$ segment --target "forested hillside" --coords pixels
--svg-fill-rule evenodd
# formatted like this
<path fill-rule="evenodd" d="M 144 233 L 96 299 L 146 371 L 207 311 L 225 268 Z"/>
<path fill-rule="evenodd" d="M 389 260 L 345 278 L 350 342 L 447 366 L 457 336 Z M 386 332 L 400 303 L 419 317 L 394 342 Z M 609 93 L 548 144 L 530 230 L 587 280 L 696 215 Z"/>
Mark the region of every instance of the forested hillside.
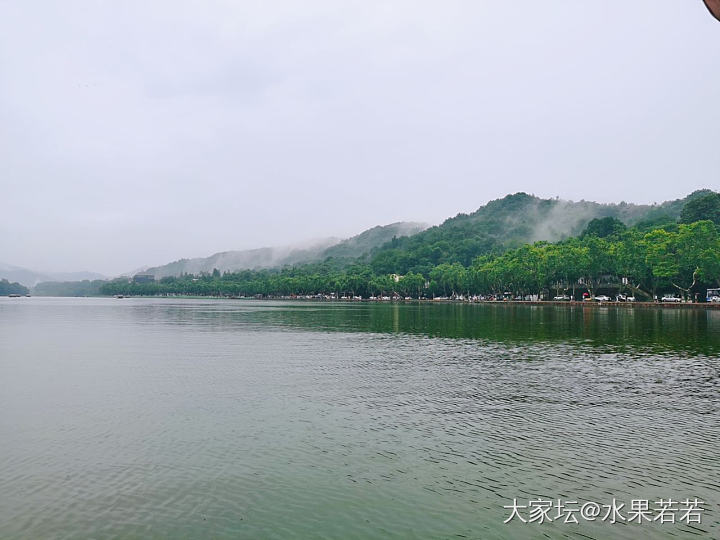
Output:
<path fill-rule="evenodd" d="M 399 223 L 372 229 L 321 251 L 312 262 L 226 272 L 215 266 L 212 270 L 188 271 L 171 270 L 153 283 L 133 283 L 126 277 L 109 282 L 95 281 L 38 284 L 34 294 L 61 295 L 126 294 L 273 295 L 343 294 L 364 296 L 388 294 L 416 297 L 433 295 L 515 293 L 549 295 L 551 290 L 571 293 L 580 288 L 593 293 L 600 289 L 628 291 L 648 299 L 659 293 L 673 293 L 692 297 L 706 287 L 720 285 L 720 194 L 704 189 L 685 198 L 656 205 L 604 204 L 543 199 L 520 193 L 491 202 L 471 214 L 461 214 L 435 227 L 418 232 L 423 224 Z"/>
<path fill-rule="evenodd" d="M 327 238 L 309 243 L 303 246 L 270 247 L 246 250 L 221 252 L 204 258 L 183 259 L 160 266 L 147 268 L 146 272 L 158 278 L 191 274 L 212 273 L 214 269 L 220 272 L 279 267 L 318 262 L 330 257 L 345 261 L 366 255 L 394 238 L 414 234 L 427 228 L 427 224 L 406 222 L 399 222 L 388 225 L 374 227 L 348 239 Z"/>
<path fill-rule="evenodd" d="M 211 273 L 215 269 L 221 272 L 274 267 L 289 264 L 299 264 L 318 259 L 329 246 L 336 244 L 338 240 L 329 238 L 315 242 L 303 247 L 269 247 L 216 253 L 208 257 L 182 259 L 160 266 L 147 268 L 146 273 L 152 274 L 157 278 L 187 274 Z"/>
<path fill-rule="evenodd" d="M 526 243 L 545 241 L 554 242 L 580 234 L 590 221 L 595 218 L 614 217 L 626 225 L 660 225 L 677 221 L 686 202 L 710 192 L 706 190 L 696 192 L 683 199 L 666 202 L 660 205 L 606 204 L 585 201 L 575 202 L 556 199 L 543 199 L 523 193 L 517 193 L 491 202 L 470 214 L 461 214 L 425 231 L 409 237 L 396 239 L 376 250 L 369 261 L 375 273 L 398 273 L 417 272 L 425 274 L 439 264 L 456 262 L 468 266 L 476 256 L 494 253 L 499 253 Z"/>
<path fill-rule="evenodd" d="M 12 294 L 20 294 L 24 295 L 29 293 L 28 288 L 16 282 L 10 282 L 6 279 L 0 279 L 0 295 L 4 296 Z"/>
<path fill-rule="evenodd" d="M 360 259 L 348 265 L 331 258 L 321 263 L 282 268 L 200 276 L 167 277 L 155 283 L 130 283 L 126 280 L 109 283 L 101 287 L 104 294 L 181 294 L 250 296 L 255 295 L 307 295 L 326 294 L 367 297 L 372 295 L 421 297 L 467 295 L 538 295 L 546 298 L 562 293 L 577 298 L 581 290 L 593 295 L 602 290 L 608 294 L 629 293 L 648 301 L 660 294 L 676 294 L 688 298 L 701 298 L 705 288 L 720 285 L 720 194 L 706 191 L 693 194 L 682 204 L 666 205 L 664 216 L 654 207 L 642 211 L 622 205 L 594 208 L 599 212 L 617 215 L 637 225 L 629 227 L 617 217 L 609 215 L 592 219 L 577 236 L 554 242 L 540 241 L 512 246 L 519 238 L 513 234 L 530 234 L 519 216 L 534 208 L 547 217 L 560 206 L 521 194 L 505 198 L 488 212 L 455 218 L 438 227 L 406 239 L 394 239 L 368 263 Z M 412 249 L 417 238 L 445 243 L 448 249 L 445 261 L 398 275 L 400 266 L 387 267 L 396 272 L 378 270 L 374 263 L 385 253 L 415 254 Z M 467 264 L 459 254 L 449 255 L 464 240 L 461 231 L 472 234 L 472 225 L 479 222 L 489 225 L 480 234 L 488 240 L 488 247 Z M 506 231 L 496 227 L 502 219 L 506 224 Z M 420 252 L 426 247 L 421 241 L 416 250 Z M 542 220 L 526 221 L 536 227 Z M 509 224 L 511 219 L 517 222 L 514 228 Z"/>
<path fill-rule="evenodd" d="M 384 226 L 377 226 L 367 230 L 358 235 L 350 238 L 330 247 L 324 251 L 319 259 L 323 260 L 327 258 L 342 259 L 347 259 L 352 260 L 369 254 L 374 250 L 390 242 L 395 238 L 408 237 L 427 229 L 428 225 L 423 223 L 407 222 L 399 222 Z"/>
<path fill-rule="evenodd" d="M 80 281 L 50 281 L 40 283 L 33 288 L 33 294 L 40 296 L 72 296 L 76 297 L 89 296 L 96 296 L 101 294 L 101 287 L 108 281 L 102 280 L 84 280 Z"/>

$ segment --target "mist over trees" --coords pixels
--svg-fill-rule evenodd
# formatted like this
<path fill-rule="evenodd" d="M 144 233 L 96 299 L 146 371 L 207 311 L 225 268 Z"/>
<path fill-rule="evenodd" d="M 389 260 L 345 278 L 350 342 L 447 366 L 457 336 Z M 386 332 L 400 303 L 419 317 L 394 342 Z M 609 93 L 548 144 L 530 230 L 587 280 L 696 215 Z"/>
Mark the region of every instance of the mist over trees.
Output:
<path fill-rule="evenodd" d="M 685 203 L 710 191 L 698 191 L 683 199 L 666 202 L 660 205 L 606 204 L 584 201 L 574 202 L 557 199 L 543 199 L 524 193 L 517 193 L 491 202 L 470 214 L 461 214 L 447 220 L 442 224 L 414 235 L 394 240 L 373 251 L 368 261 L 376 273 L 395 273 L 418 272 L 426 275 L 438 264 L 458 262 L 468 267 L 478 255 L 495 254 L 538 241 L 555 242 L 580 235 L 590 222 L 595 219 L 612 218 L 617 221 L 599 223 L 633 225 L 644 222 L 646 226 L 654 227 L 676 222 Z"/>
<path fill-rule="evenodd" d="M 160 266 L 147 268 L 146 272 L 153 274 L 158 278 L 188 274 L 199 274 L 217 269 L 222 272 L 276 267 L 291 266 L 322 261 L 330 257 L 351 261 L 386 243 L 393 238 L 414 234 L 427 228 L 427 224 L 410 222 L 398 222 L 392 224 L 374 227 L 350 238 L 343 240 L 336 238 L 327 238 L 310 242 L 303 245 L 220 252 L 205 258 L 183 259 Z"/>
<path fill-rule="evenodd" d="M 579 237 L 555 243 L 539 242 L 507 250 L 501 254 L 478 255 L 469 266 L 458 262 L 445 262 L 435 266 L 426 274 L 411 271 L 402 276 L 375 272 L 371 264 L 356 264 L 346 267 L 333 266 L 332 262 L 273 270 L 248 271 L 200 276 L 166 277 L 155 283 L 140 284 L 117 281 L 103 285 L 102 292 L 108 294 L 150 295 L 167 294 L 226 296 L 277 296 L 332 294 L 338 296 L 398 296 L 415 298 L 435 296 L 472 295 L 540 295 L 551 297 L 562 292 L 576 297 L 581 290 L 593 295 L 602 289 L 633 294 L 642 299 L 650 300 L 658 294 L 672 292 L 690 298 L 707 286 L 717 286 L 720 282 L 720 232 L 710 220 L 644 232 L 636 229 L 613 228 L 608 235 L 604 220 L 600 225 L 594 224 Z"/>
<path fill-rule="evenodd" d="M 377 233 L 388 234 L 387 229 L 355 237 L 358 245 L 374 246 L 352 259 L 345 249 L 321 261 L 254 270 L 226 271 L 216 268 L 206 272 L 165 276 L 154 282 L 136 283 L 124 278 L 109 282 L 40 284 L 38 294 L 90 295 L 94 294 L 236 296 L 304 296 L 308 295 L 421 297 L 469 295 L 540 295 L 546 298 L 565 293 L 578 299 L 584 291 L 592 295 L 602 291 L 606 294 L 628 293 L 647 300 L 670 292 L 690 298 L 702 296 L 703 288 L 720 285 L 720 239 L 717 220 L 720 195 L 704 189 L 682 199 L 648 207 L 623 204 L 571 203 L 553 199 L 540 199 L 520 192 L 492 202 L 471 214 L 462 214 L 414 235 L 393 238 L 378 247 Z M 564 235 L 571 223 L 574 235 Z"/>

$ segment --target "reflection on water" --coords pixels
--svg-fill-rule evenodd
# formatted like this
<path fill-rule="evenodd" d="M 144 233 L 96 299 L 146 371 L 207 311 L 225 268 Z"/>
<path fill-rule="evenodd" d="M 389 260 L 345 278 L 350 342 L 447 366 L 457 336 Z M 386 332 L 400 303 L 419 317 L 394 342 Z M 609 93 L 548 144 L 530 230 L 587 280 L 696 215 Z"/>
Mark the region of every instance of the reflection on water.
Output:
<path fill-rule="evenodd" d="M 506 343 L 557 342 L 623 349 L 633 353 L 654 352 L 674 354 L 720 354 L 720 310 L 568 306 L 551 306 L 500 304 L 444 304 L 334 303 L 238 301 L 207 303 L 196 309 L 187 309 L 187 303 L 136 305 L 130 313 L 144 320 L 154 320 L 159 324 L 188 324 L 207 328 L 232 330 L 235 325 L 260 325 L 263 330 L 293 328 L 324 332 L 331 331 L 416 334 L 431 337 L 479 339 Z"/>
<path fill-rule="evenodd" d="M 718 536 L 720 463 L 716 448 L 720 435 L 720 311 L 481 305 L 398 305 L 259 302 L 24 298 L 0 300 L 0 504 L 0 538 L 178 537 L 255 538 L 684 538 Z M 538 497 L 596 501 L 699 497 L 708 502 L 701 525 L 503 524 L 511 498 L 523 500 Z"/>

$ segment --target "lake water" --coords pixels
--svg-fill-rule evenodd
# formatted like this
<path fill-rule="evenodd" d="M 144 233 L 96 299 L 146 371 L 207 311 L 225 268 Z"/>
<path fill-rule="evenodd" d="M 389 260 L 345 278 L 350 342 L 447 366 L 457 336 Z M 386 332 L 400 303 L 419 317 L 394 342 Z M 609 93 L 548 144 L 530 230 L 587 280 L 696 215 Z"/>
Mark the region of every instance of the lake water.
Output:
<path fill-rule="evenodd" d="M 0 539 L 89 538 L 358 538 L 720 538 L 720 311 L 488 305 L 393 305 L 213 300 L 0 298 Z M 699 498 L 705 501 L 701 524 L 635 524 L 583 521 L 578 524 L 503 522 L 510 512 L 502 506 L 538 498 L 609 503 L 614 496 L 618 501 Z"/>

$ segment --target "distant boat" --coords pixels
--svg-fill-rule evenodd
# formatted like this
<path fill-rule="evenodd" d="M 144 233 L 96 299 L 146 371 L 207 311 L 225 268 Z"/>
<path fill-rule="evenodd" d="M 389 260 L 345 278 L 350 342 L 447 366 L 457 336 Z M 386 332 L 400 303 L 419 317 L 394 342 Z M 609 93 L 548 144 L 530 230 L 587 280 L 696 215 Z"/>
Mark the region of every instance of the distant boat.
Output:
<path fill-rule="evenodd" d="M 11 294 L 9 294 L 8 297 L 13 298 L 18 298 L 22 296 L 21 294 L 13 293 Z"/>
<path fill-rule="evenodd" d="M 114 298 L 119 299 L 123 299 L 124 297 L 124 295 L 118 294 L 119 295 L 114 295 Z"/>

